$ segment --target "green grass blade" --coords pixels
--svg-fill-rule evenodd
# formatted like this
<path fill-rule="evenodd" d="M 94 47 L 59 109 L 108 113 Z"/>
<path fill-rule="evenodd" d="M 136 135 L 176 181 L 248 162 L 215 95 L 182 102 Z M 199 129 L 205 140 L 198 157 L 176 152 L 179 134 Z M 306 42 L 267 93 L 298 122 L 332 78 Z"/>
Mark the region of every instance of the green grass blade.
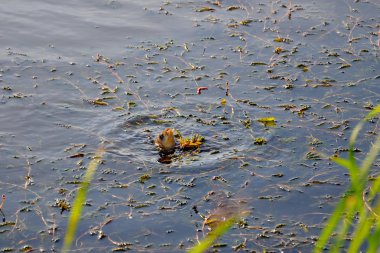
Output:
<path fill-rule="evenodd" d="M 372 233 L 369 237 L 368 242 L 369 244 L 368 253 L 374 253 L 378 252 L 378 250 L 380 242 L 380 218 L 377 216 L 373 215 L 375 218 L 376 216 L 376 225 L 373 232 Z M 378 214 L 380 213 L 380 202 L 378 202 L 376 207 L 374 211 L 377 215 Z M 378 178 L 380 178 L 379 176 Z"/>
<path fill-rule="evenodd" d="M 349 247 L 348 252 L 358 252 L 365 242 L 368 242 L 368 252 L 375 253 L 379 249 L 380 241 L 380 218 L 377 213 L 380 213 L 380 202 L 377 202 L 376 208 L 366 207 L 367 202 L 369 206 L 373 206 L 373 202 L 377 199 L 380 189 L 380 176 L 378 176 L 373 183 L 367 201 L 361 197 L 368 185 L 368 176 L 371 169 L 372 165 L 380 151 L 380 136 L 376 138 L 375 142 L 358 168 L 354 154 L 354 146 L 360 131 L 366 122 L 380 113 L 380 105 L 378 105 L 362 120 L 361 120 L 353 130 L 349 142 L 349 151 L 347 159 L 337 158 L 333 159 L 336 163 L 348 169 L 350 175 L 351 183 L 350 188 L 346 191 L 346 195 L 340 200 L 333 213 L 329 219 L 318 240 L 313 251 L 315 253 L 322 252 L 329 241 L 331 236 L 337 229 L 339 224 L 343 222 L 332 248 L 332 252 L 339 252 L 340 248 L 344 242 L 344 238 L 347 234 L 351 226 L 356 227 Z M 357 223 L 353 223 L 353 218 L 355 213 L 359 213 L 359 219 Z M 346 216 L 347 220 L 343 220 Z M 374 228 L 374 221 L 376 224 Z"/>
<path fill-rule="evenodd" d="M 346 215 L 342 215 L 342 225 L 340 230 L 335 240 L 335 242 L 331 250 L 331 252 L 336 253 L 340 252 L 340 249 L 343 245 L 346 236 L 351 226 L 354 219 L 354 216 L 357 210 L 358 206 L 360 206 L 361 197 L 360 194 L 356 194 L 347 197 L 346 204 L 344 208 L 345 214 Z"/>
<path fill-rule="evenodd" d="M 202 253 L 206 251 L 209 247 L 211 247 L 214 242 L 220 237 L 228 231 L 237 220 L 237 217 L 232 217 L 222 222 L 212 231 L 203 239 L 202 239 L 200 243 L 188 251 L 188 253 Z"/>
<path fill-rule="evenodd" d="M 353 150 L 357 137 L 358 136 L 360 131 L 364 125 L 364 123 L 367 121 L 363 121 L 363 120 L 359 122 L 354 128 L 352 132 L 350 137 L 349 144 L 350 149 L 352 149 L 351 151 Z"/>
<path fill-rule="evenodd" d="M 380 190 L 380 176 L 378 176 L 372 184 L 368 198 L 368 202 L 371 203 L 379 192 Z"/>
<path fill-rule="evenodd" d="M 366 116 L 364 120 L 368 121 L 369 120 L 373 118 L 378 114 L 380 114 L 380 104 L 378 105 L 369 112 L 367 116 Z"/>
<path fill-rule="evenodd" d="M 104 152 L 104 148 L 99 148 L 96 152 L 94 157 L 89 164 L 83 180 L 77 192 L 73 205 L 71 209 L 65 236 L 63 245 L 62 252 L 66 252 L 70 250 L 72 243 L 74 240 L 76 231 L 81 217 L 83 205 L 86 199 L 87 193 L 89 187 L 94 174 L 102 158 Z"/>
<path fill-rule="evenodd" d="M 371 228 L 373 221 L 374 220 L 368 217 L 368 213 L 365 208 L 364 204 L 362 204 L 361 208 L 363 209 L 359 211 L 360 216 L 357 227 L 353 235 L 353 238 L 351 242 L 347 252 L 350 253 L 355 253 L 360 251 L 361 246 L 367 238 L 370 233 Z"/>
<path fill-rule="evenodd" d="M 367 252 L 370 253 L 377 253 L 379 248 L 380 232 L 380 227 L 376 227 L 375 231 L 373 232 L 369 238 L 369 247 Z"/>
<path fill-rule="evenodd" d="M 367 177 L 369 173 L 371 167 L 377 156 L 380 151 L 380 135 L 379 135 L 376 140 L 376 141 L 372 146 L 369 152 L 363 161 L 361 165 L 361 179 L 363 182 L 367 182 Z"/>
<path fill-rule="evenodd" d="M 354 234 L 353 239 L 350 245 L 348 252 L 354 253 L 359 251 L 361 246 L 368 237 L 371 231 L 370 232 L 373 221 L 373 218 L 368 217 L 368 213 L 367 209 L 364 204 L 363 200 L 360 199 L 361 205 L 360 203 L 361 208 L 357 210 L 360 216 L 355 233 Z M 368 179 L 367 179 L 370 169 L 380 150 L 380 135 L 376 140 L 375 145 L 374 143 L 369 152 L 363 161 L 361 165 L 360 174 L 361 172 L 360 181 L 360 185 L 357 193 L 359 198 L 362 196 L 358 195 L 364 191 L 367 184 Z M 377 179 L 372 186 L 378 189 L 378 183 L 376 184 Z M 370 191 L 370 196 L 371 200 L 374 196 Z"/>
<path fill-rule="evenodd" d="M 327 244 L 332 234 L 335 230 L 335 229 L 341 220 L 346 205 L 347 199 L 347 197 L 343 197 L 339 202 L 329 219 L 321 233 L 321 234 L 313 250 L 313 253 L 317 253 L 322 252 L 324 248 Z"/>
<path fill-rule="evenodd" d="M 352 159 L 354 160 L 350 160 L 355 163 L 355 160 L 353 159 L 354 155 L 353 153 L 355 143 L 358 135 L 363 126 L 366 122 L 374 117 L 380 113 L 380 104 L 379 104 L 372 110 L 367 114 L 365 118 L 358 123 L 351 134 L 349 142 L 349 148 L 350 146 L 349 155 L 350 159 Z"/>
<path fill-rule="evenodd" d="M 349 160 L 338 157 L 334 157 L 336 158 L 332 158 L 333 161 L 339 165 L 348 169 L 350 173 L 354 171 L 351 170 L 352 164 Z"/>
<path fill-rule="evenodd" d="M 360 121 L 354 129 L 350 137 L 350 139 L 349 143 L 350 147 L 354 145 L 358 135 L 365 122 L 372 119 L 373 118 L 377 115 L 380 114 L 380 104 L 379 104 L 366 115 L 364 119 Z"/>
<path fill-rule="evenodd" d="M 339 165 L 346 168 L 349 172 L 350 178 L 352 182 L 353 185 L 357 185 L 359 179 L 359 175 L 358 175 L 360 171 L 356 164 L 352 162 L 352 159 L 345 159 L 337 157 L 331 159 Z"/>

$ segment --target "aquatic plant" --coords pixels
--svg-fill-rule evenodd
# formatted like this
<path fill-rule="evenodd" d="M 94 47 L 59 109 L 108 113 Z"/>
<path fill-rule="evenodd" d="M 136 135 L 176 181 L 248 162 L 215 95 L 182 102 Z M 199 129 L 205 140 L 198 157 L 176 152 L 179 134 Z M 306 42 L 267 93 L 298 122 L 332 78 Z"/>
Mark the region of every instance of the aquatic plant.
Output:
<path fill-rule="evenodd" d="M 89 164 L 83 179 L 78 190 L 73 204 L 71 209 L 65 236 L 63 245 L 62 252 L 68 252 L 70 249 L 75 236 L 76 231 L 81 218 L 82 211 L 83 205 L 86 199 L 87 194 L 90 184 L 98 166 L 101 161 L 104 151 L 103 147 L 100 147 L 95 153 L 95 155 Z"/>
<path fill-rule="evenodd" d="M 348 170 L 350 178 L 350 186 L 340 200 L 321 233 L 313 252 L 316 253 L 322 252 L 327 246 L 330 239 L 335 238 L 330 248 L 330 252 L 339 252 L 345 242 L 349 237 L 350 241 L 346 252 L 358 252 L 365 247 L 367 252 L 378 252 L 380 247 L 380 202 L 379 198 L 380 194 L 380 175 L 370 180 L 369 175 L 372 165 L 380 151 L 380 136 L 379 134 L 363 161 L 358 165 L 354 155 L 355 150 L 354 146 L 360 131 L 365 123 L 373 118 L 380 113 L 380 105 L 378 105 L 362 120 L 358 124 L 353 130 L 349 142 L 348 158 L 335 157 L 331 159 Z"/>
<path fill-rule="evenodd" d="M 205 139 L 204 137 L 198 134 L 196 134 L 192 136 L 187 137 L 183 137 L 179 130 L 176 130 L 176 136 L 179 142 L 180 148 L 184 150 L 191 149 L 195 149 L 200 147 L 203 143 Z"/>

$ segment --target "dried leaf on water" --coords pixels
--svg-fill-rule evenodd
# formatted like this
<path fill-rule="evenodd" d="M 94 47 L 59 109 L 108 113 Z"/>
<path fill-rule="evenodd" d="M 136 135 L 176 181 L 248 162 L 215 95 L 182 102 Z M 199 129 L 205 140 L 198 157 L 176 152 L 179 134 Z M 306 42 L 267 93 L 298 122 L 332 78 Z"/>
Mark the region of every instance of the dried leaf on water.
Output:
<path fill-rule="evenodd" d="M 210 7 L 203 7 L 201 8 L 196 10 L 196 12 L 205 12 L 209 11 L 212 12 L 216 10 Z"/>
<path fill-rule="evenodd" d="M 84 153 L 75 153 L 77 154 L 70 155 L 69 158 L 75 158 L 84 157 Z"/>
<path fill-rule="evenodd" d="M 21 249 L 18 250 L 21 252 L 32 252 L 33 250 L 32 246 L 28 245 L 23 246 Z"/>
<path fill-rule="evenodd" d="M 281 43 L 288 43 L 292 42 L 292 40 L 288 38 L 278 37 L 277 36 L 274 40 L 274 42 Z"/>
<path fill-rule="evenodd" d="M 183 46 L 186 52 L 189 52 L 190 50 L 188 46 L 188 43 L 184 43 L 184 45 Z"/>
<path fill-rule="evenodd" d="M 94 100 L 89 100 L 89 102 L 95 105 L 106 106 L 109 104 L 101 99 L 96 99 Z"/>
<path fill-rule="evenodd" d="M 310 160 L 318 160 L 322 159 L 322 156 L 321 155 L 316 149 L 312 148 L 305 154 L 305 159 Z"/>
<path fill-rule="evenodd" d="M 152 177 L 148 174 L 143 174 L 145 175 L 140 176 L 139 181 L 140 183 L 144 183 Z"/>
<path fill-rule="evenodd" d="M 128 109 L 130 109 L 136 107 L 137 103 L 136 105 L 136 102 L 133 101 L 129 101 L 128 104 Z"/>
<path fill-rule="evenodd" d="M 251 106 L 257 106 L 257 103 L 251 101 L 246 99 L 245 100 L 239 99 L 235 101 L 238 103 L 242 103 L 247 104 Z"/>
<path fill-rule="evenodd" d="M 256 137 L 258 138 L 255 138 L 254 144 L 257 145 L 263 145 L 267 143 L 267 140 L 265 138 L 261 137 Z"/>
<path fill-rule="evenodd" d="M 116 111 L 121 111 L 125 109 L 122 107 L 116 107 L 111 110 Z"/>
<path fill-rule="evenodd" d="M 345 64 L 341 65 L 338 69 L 342 69 L 351 67 L 351 64 Z"/>
<path fill-rule="evenodd" d="M 296 111 L 299 117 L 303 117 L 306 110 L 308 110 L 312 107 L 309 105 L 301 105 L 301 108 L 299 110 L 295 110 L 295 113 Z"/>
<path fill-rule="evenodd" d="M 280 47 L 276 47 L 274 51 L 276 54 L 279 54 L 284 50 Z"/>
<path fill-rule="evenodd" d="M 250 65 L 251 66 L 267 65 L 267 63 L 261 62 L 251 62 Z"/>
<path fill-rule="evenodd" d="M 313 84 L 309 85 L 313 88 L 324 87 L 331 87 L 334 85 L 330 83 L 322 83 L 320 84 Z"/>
<path fill-rule="evenodd" d="M 322 141 L 321 141 L 317 138 L 313 136 L 310 136 L 308 137 L 309 145 L 317 146 L 323 143 Z"/>
<path fill-rule="evenodd" d="M 235 10 L 240 9 L 240 6 L 230 6 L 229 7 L 228 6 L 226 10 L 228 11 L 232 11 Z"/>
<path fill-rule="evenodd" d="M 240 21 L 240 24 L 243 25 L 247 26 L 252 22 L 254 21 L 251 19 L 248 19 Z"/>
<path fill-rule="evenodd" d="M 54 206 L 55 207 L 59 207 L 61 210 L 61 214 L 65 211 L 69 211 L 71 208 L 70 202 L 69 204 L 65 199 L 56 199 Z"/>
<path fill-rule="evenodd" d="M 297 108 L 296 107 L 296 105 L 292 104 L 284 104 L 277 106 L 286 109 L 284 110 L 289 110 Z"/>
<path fill-rule="evenodd" d="M 251 126 L 251 119 L 247 118 L 249 119 L 244 120 L 240 120 L 240 122 L 245 126 L 243 127 L 250 128 Z"/>
<path fill-rule="evenodd" d="M 298 64 L 297 67 L 298 68 L 302 70 L 303 72 L 307 72 L 309 69 L 307 65 L 300 63 L 302 64 Z"/>

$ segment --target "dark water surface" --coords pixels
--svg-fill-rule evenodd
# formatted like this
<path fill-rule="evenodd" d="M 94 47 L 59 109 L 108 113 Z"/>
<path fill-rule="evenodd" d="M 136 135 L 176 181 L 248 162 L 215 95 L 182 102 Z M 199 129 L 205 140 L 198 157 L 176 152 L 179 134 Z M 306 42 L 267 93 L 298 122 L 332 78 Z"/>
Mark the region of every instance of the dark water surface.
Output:
<path fill-rule="evenodd" d="M 88 163 L 103 142 L 107 151 L 91 185 L 73 251 L 109 252 L 118 249 L 155 252 L 182 252 L 194 245 L 207 231 L 202 216 L 234 210 L 250 211 L 249 215 L 224 236 L 215 250 L 228 253 L 233 250 L 279 252 L 309 252 L 334 205 L 346 188 L 348 179 L 346 171 L 330 162 L 326 157 L 335 154 L 344 156 L 351 129 L 372 107 L 380 102 L 378 33 L 380 4 L 376 0 L 360 1 L 293 1 L 289 20 L 289 1 L 220 1 L 219 5 L 204 1 L 34 1 L 12 0 L 0 5 L 0 194 L 6 194 L 7 200 L 2 209 L 6 215 L 6 223 L 0 223 L 0 250 L 61 250 L 69 212 L 56 207 L 59 200 L 71 204 Z M 151 141 L 166 127 L 178 128 L 184 135 L 199 133 L 207 139 L 199 152 L 182 154 L 169 164 L 158 163 L 159 155 Z M 380 126 L 375 122 L 367 125 L 357 145 L 359 159 L 363 158 Z M 263 117 L 276 117 L 276 126 L 265 126 L 257 120 Z M 266 145 L 254 145 L 258 136 L 266 139 Z M 199 86 L 209 87 L 200 96 L 195 93 Z M 226 81 L 230 87 L 226 97 Z"/>

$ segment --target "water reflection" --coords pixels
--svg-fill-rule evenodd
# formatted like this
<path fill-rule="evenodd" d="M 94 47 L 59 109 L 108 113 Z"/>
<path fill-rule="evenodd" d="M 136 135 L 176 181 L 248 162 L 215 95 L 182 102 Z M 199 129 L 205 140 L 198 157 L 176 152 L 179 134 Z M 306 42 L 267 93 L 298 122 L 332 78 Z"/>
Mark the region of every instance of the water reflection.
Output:
<path fill-rule="evenodd" d="M 172 154 L 169 154 L 163 153 L 159 155 L 159 159 L 157 161 L 164 164 L 168 164 L 172 163 L 173 155 L 174 151 L 173 150 Z"/>

